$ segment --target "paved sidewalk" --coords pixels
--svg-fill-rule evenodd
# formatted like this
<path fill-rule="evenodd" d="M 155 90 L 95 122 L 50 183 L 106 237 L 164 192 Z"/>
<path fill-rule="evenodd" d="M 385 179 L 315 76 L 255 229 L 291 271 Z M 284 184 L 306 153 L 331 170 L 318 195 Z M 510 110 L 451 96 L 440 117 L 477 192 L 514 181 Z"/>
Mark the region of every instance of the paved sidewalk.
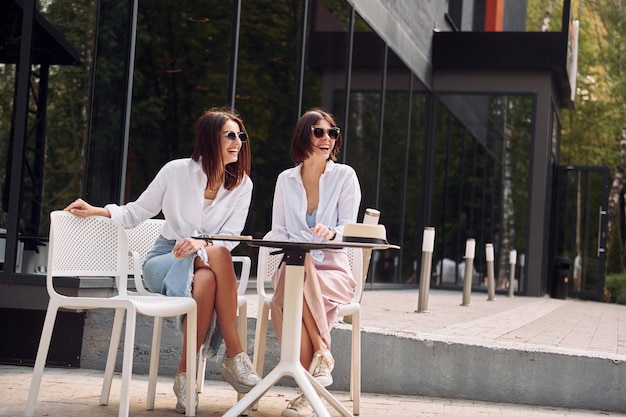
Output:
<path fill-rule="evenodd" d="M 589 355 L 613 357 L 626 362 L 626 306 L 595 301 L 572 299 L 561 300 L 548 297 L 513 297 L 497 294 L 494 301 L 488 301 L 486 293 L 472 293 L 469 306 L 461 306 L 462 296 L 461 291 L 434 290 L 429 293 L 428 312 L 418 313 L 418 290 L 377 290 L 364 292 L 362 303 L 362 325 L 369 330 L 381 330 L 467 342 L 473 342 L 482 345 L 525 347 L 538 347 L 563 351 L 578 351 Z M 256 315 L 256 305 L 248 310 Z M 255 297 L 251 297 L 250 303 L 256 303 Z"/>
<path fill-rule="evenodd" d="M 625 414 L 607 412 L 493 403 L 415 396 L 394 396 L 370 394 L 363 394 L 361 402 L 361 417 L 394 417 L 403 416 L 426 417 L 571 417 L 596 416 L 625 416 Z M 75 417 L 117 417 L 120 383 L 119 378 L 114 380 L 108 407 L 98 405 L 102 379 L 102 372 L 91 370 L 46 368 L 34 416 Z M 0 417 L 23 417 L 32 368 L 0 365 Z M 172 390 L 172 378 L 158 378 L 155 409 L 151 411 L 145 410 L 147 386 L 147 375 L 132 375 L 130 416 L 169 417 L 178 415 L 174 408 L 176 400 Z M 204 392 L 200 396 L 200 402 L 197 415 L 207 417 L 222 416 L 236 401 L 236 392 L 224 382 L 206 381 Z M 259 410 L 250 412 L 249 417 L 277 417 L 295 392 L 292 388 L 274 387 L 261 400 Z M 333 392 L 349 411 L 352 407 L 346 392 Z M 338 415 L 337 411 L 330 409 L 332 416 Z"/>
<path fill-rule="evenodd" d="M 597 357 L 610 358 L 617 363 L 626 362 L 626 306 L 571 299 L 561 300 L 544 297 L 509 297 L 497 293 L 495 301 L 487 301 L 486 293 L 472 293 L 470 306 L 461 306 L 462 295 L 460 291 L 435 290 L 430 292 L 427 312 L 417 314 L 418 290 L 366 290 L 363 297 L 362 327 L 365 332 L 416 336 L 428 340 L 447 340 L 483 346 L 504 346 L 522 350 L 557 351 Z M 626 414 L 613 412 L 497 403 L 417 396 L 372 394 L 363 392 L 360 412 L 362 417 L 395 416 L 466 416 L 470 417 L 511 416 L 626 416 Z M 115 380 L 108 407 L 98 406 L 103 372 L 83 369 L 58 369 L 46 368 L 35 413 L 36 416 L 117 416 L 119 395 L 119 378 Z M 0 366 L 0 416 L 23 416 L 32 371 L 31 367 Z M 176 416 L 174 408 L 175 400 L 172 390 L 172 378 L 161 377 L 157 385 L 156 410 L 145 411 L 147 375 L 134 375 L 131 390 L 131 416 Z M 236 393 L 224 382 L 207 380 L 204 393 L 200 396 L 199 416 L 220 416 L 236 402 Z M 294 388 L 277 386 L 271 389 L 261 401 L 260 410 L 248 414 L 252 417 L 277 417 L 295 392 Z M 257 305 L 255 293 L 248 293 L 248 317 L 255 317 Z M 332 390 L 337 397 L 351 411 L 351 404 L 346 393 Z"/>

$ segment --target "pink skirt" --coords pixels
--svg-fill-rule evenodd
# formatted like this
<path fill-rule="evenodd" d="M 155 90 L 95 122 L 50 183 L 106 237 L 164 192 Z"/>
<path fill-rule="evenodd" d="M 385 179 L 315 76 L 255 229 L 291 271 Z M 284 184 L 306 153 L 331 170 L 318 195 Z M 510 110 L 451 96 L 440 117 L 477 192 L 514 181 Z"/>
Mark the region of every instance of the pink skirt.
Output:
<path fill-rule="evenodd" d="M 304 300 L 312 314 L 323 340 L 330 350 L 330 331 L 337 315 L 337 309 L 339 305 L 351 302 L 356 286 L 356 282 L 349 265 L 348 258 L 345 252 L 324 250 L 324 260 L 319 263 L 315 262 L 308 253 L 305 258 L 304 291 Z M 282 340 L 282 335 L 285 263 L 281 264 L 272 277 L 272 284 L 275 291 L 272 298 L 271 307 L 271 320 L 273 329 L 278 339 Z"/>

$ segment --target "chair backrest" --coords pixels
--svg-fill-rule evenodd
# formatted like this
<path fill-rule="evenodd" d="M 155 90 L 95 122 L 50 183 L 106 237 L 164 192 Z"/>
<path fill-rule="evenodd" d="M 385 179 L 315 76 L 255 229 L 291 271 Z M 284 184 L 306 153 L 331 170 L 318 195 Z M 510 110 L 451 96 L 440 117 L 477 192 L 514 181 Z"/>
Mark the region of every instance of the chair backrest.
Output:
<path fill-rule="evenodd" d="M 259 247 L 257 269 L 257 293 L 263 297 L 267 297 L 264 284 L 269 283 L 274 272 L 279 266 L 282 258 L 282 254 L 272 255 L 272 252 L 278 250 L 275 248 L 266 247 Z M 271 232 L 267 232 L 263 237 L 264 240 L 272 240 Z"/>
<path fill-rule="evenodd" d="M 52 282 L 53 278 L 86 276 L 97 277 L 115 277 L 119 295 L 125 295 L 127 291 L 128 242 L 126 234 L 122 226 L 109 218 L 100 216 L 80 217 L 66 211 L 58 210 L 50 213 L 51 224 L 50 228 L 47 273 L 47 286 L 50 297 L 58 297 Z"/>
<path fill-rule="evenodd" d="M 282 259 L 282 254 L 271 254 L 278 249 L 269 247 L 259 247 L 257 273 L 257 289 L 260 295 L 266 296 L 265 287 L 265 283 L 270 281 L 274 273 L 279 266 Z M 362 268 L 363 263 L 362 258 L 362 250 L 359 248 L 346 248 L 346 251 L 352 272 L 357 284 L 353 298 L 353 302 L 360 300 L 363 289 L 363 281 L 361 278 L 363 273 Z M 262 239 L 266 240 L 271 240 L 271 232 L 267 232 Z"/>
<path fill-rule="evenodd" d="M 363 269 L 363 249 L 359 248 L 346 248 L 346 251 L 353 275 L 355 279 L 356 283 L 355 291 L 351 302 L 360 302 L 364 286 L 364 279 L 362 279 L 364 274 Z"/>
<path fill-rule="evenodd" d="M 128 271 L 134 275 L 135 286 L 138 292 L 144 294 L 149 294 L 149 291 L 145 289 L 142 279 L 142 265 L 145 257 L 154 244 L 160 233 L 165 220 L 161 219 L 148 219 L 131 229 L 126 230 L 128 240 L 130 255 L 128 258 Z"/>

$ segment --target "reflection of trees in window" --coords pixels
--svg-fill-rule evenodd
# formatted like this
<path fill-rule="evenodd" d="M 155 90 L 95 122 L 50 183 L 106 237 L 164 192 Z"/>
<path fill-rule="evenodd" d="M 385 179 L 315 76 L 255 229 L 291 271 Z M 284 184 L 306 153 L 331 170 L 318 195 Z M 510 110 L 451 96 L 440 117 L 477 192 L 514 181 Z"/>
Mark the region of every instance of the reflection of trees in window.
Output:
<path fill-rule="evenodd" d="M 297 111 L 298 87 L 297 83 L 302 13 L 301 2 L 294 2 L 283 0 L 243 1 L 242 6 L 240 41 L 236 96 L 236 107 L 241 112 L 251 135 L 252 147 L 252 178 L 254 182 L 254 195 L 248 219 L 250 233 L 261 235 L 270 228 L 272 198 L 277 175 L 283 170 L 293 165 L 290 155 L 290 143 L 294 125 L 299 115 Z M 280 16 L 280 19 L 271 19 L 267 16 Z"/>
<path fill-rule="evenodd" d="M 387 91 L 385 98 L 385 110 L 383 126 L 383 142 L 381 152 L 379 207 L 384 216 L 387 236 L 388 241 L 401 242 L 402 235 L 401 230 L 402 225 L 403 203 L 405 192 L 405 165 L 407 145 L 408 105 L 408 81 L 411 74 L 407 73 L 398 76 L 404 80 L 407 91 Z M 389 277 L 395 281 L 398 276 Z M 393 256 L 399 256 L 399 253 L 394 253 Z M 400 271 L 395 271 L 396 275 Z"/>
<path fill-rule="evenodd" d="M 349 117 L 350 133 L 350 150 L 345 161 L 356 170 L 362 189 L 362 207 L 376 207 L 376 187 L 378 162 L 377 158 L 379 149 L 378 142 L 380 102 L 380 95 L 377 91 L 373 93 L 352 91 L 350 97 L 350 113 Z"/>
<path fill-rule="evenodd" d="M 0 65 L 0 94 L 4 99 L 0 101 L 0 162 L 0 184 L 5 184 L 7 171 L 7 167 L 6 163 L 8 160 L 9 144 L 12 132 L 11 128 L 13 112 L 12 111 L 14 103 L 14 91 L 16 84 L 16 65 Z M 3 210 L 0 210 L 0 224 L 2 228 L 6 228 L 7 217 L 6 208 L 9 202 L 2 200 Z"/>
<path fill-rule="evenodd" d="M 461 241 L 461 233 L 467 229 L 466 218 L 461 211 L 461 200 L 463 159 L 464 155 L 461 151 L 463 144 L 464 128 L 447 109 L 441 107 L 438 115 L 435 145 L 432 212 L 432 221 L 436 229 L 436 257 L 441 260 L 445 252 L 458 259 L 463 252 Z"/>
<path fill-rule="evenodd" d="M 49 212 L 61 208 L 81 194 L 88 132 L 89 94 L 96 9 L 92 1 L 57 0 L 50 3 L 42 13 L 79 53 L 83 61 L 84 66 L 50 66 L 47 82 L 47 103 L 41 103 L 40 86 L 42 66 L 32 66 L 31 86 L 33 94 L 29 99 L 29 108 L 36 109 L 41 104 L 45 105 L 45 120 L 29 120 L 29 128 L 26 140 L 24 177 L 21 190 L 20 232 L 38 236 L 47 236 L 49 228 Z M 13 97 L 14 75 L 12 67 L 5 67 L 1 73 L 3 97 Z M 42 121 L 44 143 L 36 143 L 37 132 L 34 126 Z M 6 156 L 8 141 L 2 140 L 2 154 Z M 12 116 L 10 112 L 1 118 L 9 123 Z M 4 100 L 2 106 L 13 106 L 12 100 Z M 44 162 L 43 171 L 39 171 L 40 157 Z"/>
<path fill-rule="evenodd" d="M 437 227 L 436 258 L 441 258 L 445 252 L 450 252 L 459 259 L 463 256 L 465 240 L 471 237 L 476 239 L 477 247 L 476 267 L 481 270 L 482 258 L 479 254 L 486 243 L 493 243 L 500 260 L 499 269 L 500 275 L 508 274 L 508 254 L 511 249 L 517 249 L 519 254 L 526 250 L 526 227 L 528 204 L 532 106 L 532 98 L 521 96 L 450 96 L 441 98 L 446 107 L 440 106 L 436 132 L 432 220 Z"/>
<path fill-rule="evenodd" d="M 193 125 L 203 111 L 211 107 L 227 105 L 232 6 L 231 2 L 176 0 L 161 0 L 156 3 L 140 3 L 139 8 L 128 168 L 127 179 L 132 184 L 126 199 L 135 200 L 163 164 L 171 159 L 189 156 L 194 143 Z"/>
<path fill-rule="evenodd" d="M 410 123 L 410 135 L 409 139 L 406 172 L 407 170 L 407 180 L 405 192 L 404 238 L 401 244 L 403 257 L 402 270 L 402 277 L 404 281 L 416 272 L 416 281 L 418 272 L 413 269 L 417 267 L 417 263 L 413 264 L 421 254 L 422 242 L 421 238 L 424 226 L 422 218 L 423 196 L 423 154 L 426 101 L 426 95 L 415 93 L 412 99 L 412 111 Z"/>
<path fill-rule="evenodd" d="M 503 146 L 502 159 L 502 214 L 499 261 L 500 277 L 507 278 L 509 273 L 504 271 L 508 268 L 510 250 L 516 249 L 520 255 L 525 252 L 526 246 L 526 226 L 529 201 L 529 192 L 530 146 L 532 137 L 531 120 L 533 99 L 525 96 L 504 96 L 493 100 L 491 113 L 498 124 L 494 123 L 494 127 Z"/>
<path fill-rule="evenodd" d="M 352 73 L 348 120 L 349 130 L 349 151 L 346 156 L 346 162 L 355 168 L 360 180 L 363 192 L 362 207 L 377 207 L 377 181 L 379 169 L 378 163 L 379 147 L 381 92 L 385 45 L 381 38 L 357 15 L 355 21 Z"/>

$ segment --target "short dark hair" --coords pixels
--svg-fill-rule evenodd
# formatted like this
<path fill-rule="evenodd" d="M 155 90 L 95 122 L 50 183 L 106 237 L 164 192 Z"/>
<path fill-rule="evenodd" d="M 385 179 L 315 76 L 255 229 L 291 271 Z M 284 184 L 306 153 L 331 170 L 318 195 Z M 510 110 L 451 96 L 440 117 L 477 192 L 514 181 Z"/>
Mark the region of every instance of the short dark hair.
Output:
<path fill-rule="evenodd" d="M 221 148 L 221 129 L 227 121 L 232 120 L 238 124 L 241 132 L 247 133 L 242 120 L 233 110 L 222 108 L 214 108 L 204 112 L 197 121 L 195 127 L 196 142 L 191 157 L 196 162 L 201 161 L 203 170 L 211 184 L 221 183 L 223 178 L 225 188 L 230 190 L 239 185 L 243 179 L 245 174 L 250 174 L 251 164 L 250 140 L 243 142 L 239 154 L 237 162 L 230 163 L 224 167 Z"/>
<path fill-rule="evenodd" d="M 320 108 L 312 108 L 305 112 L 298 121 L 293 133 L 291 147 L 292 157 L 295 163 L 300 163 L 307 159 L 313 151 L 313 146 L 311 140 L 311 136 L 312 132 L 311 127 L 320 120 L 325 120 L 333 127 L 337 127 L 333 115 Z M 330 155 L 330 159 L 334 161 L 341 148 L 342 142 L 342 136 L 340 131 Z"/>

